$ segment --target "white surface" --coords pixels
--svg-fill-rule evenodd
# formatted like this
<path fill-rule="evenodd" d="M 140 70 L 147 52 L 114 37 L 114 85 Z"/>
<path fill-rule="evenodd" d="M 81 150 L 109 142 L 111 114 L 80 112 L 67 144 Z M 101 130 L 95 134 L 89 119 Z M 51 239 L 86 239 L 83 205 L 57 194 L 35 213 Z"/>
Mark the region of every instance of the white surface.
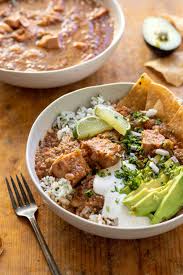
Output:
<path fill-rule="evenodd" d="M 151 236 L 157 235 L 168 231 L 174 228 L 183 223 L 183 215 L 181 215 L 161 224 L 148 226 L 144 227 L 132 228 L 113 227 L 104 225 L 99 225 L 93 222 L 86 220 L 71 213 L 65 210 L 58 205 L 47 196 L 41 188 L 40 185 L 39 180 L 36 174 L 34 166 L 35 166 L 35 153 L 39 142 L 44 136 L 59 112 L 68 110 L 72 111 L 77 109 L 78 105 L 87 105 L 91 97 L 100 94 L 104 96 L 108 100 L 112 100 L 114 101 L 126 95 L 132 86 L 132 83 L 117 83 L 115 84 L 111 84 L 105 85 L 86 88 L 68 94 L 61 97 L 48 106 L 39 116 L 33 125 L 29 135 L 26 151 L 26 159 L 28 170 L 33 181 L 39 193 L 43 199 L 54 212 L 60 217 L 67 222 L 80 229 L 96 235 L 110 238 L 123 239 L 130 239 L 145 238 Z"/>
<path fill-rule="evenodd" d="M 117 164 L 107 169 L 100 170 L 105 173 L 106 177 L 101 177 L 98 175 L 95 176 L 94 181 L 93 187 L 95 192 L 96 193 L 104 196 L 104 205 L 102 211 L 102 216 L 109 218 L 114 219 L 118 218 L 118 225 L 125 228 L 130 227 L 146 226 L 150 224 L 150 220 L 146 217 L 138 217 L 130 214 L 129 210 L 128 209 L 124 204 L 123 206 L 123 199 L 127 196 L 124 194 L 119 194 L 121 193 L 115 191 L 115 185 L 118 189 L 116 190 L 119 190 L 124 187 L 122 180 L 115 177 L 115 171 L 120 169 L 122 165 L 121 164 L 121 159 Z M 133 164 L 126 163 L 127 167 L 128 167 L 133 170 L 136 168 Z M 111 173 L 108 176 L 107 173 Z"/>
<path fill-rule="evenodd" d="M 101 177 L 98 175 L 95 176 L 93 184 L 93 188 L 95 192 L 96 193 L 100 195 L 106 196 L 105 195 L 108 190 L 112 188 L 114 182 L 116 182 L 116 185 L 120 185 L 121 181 L 121 179 L 116 178 L 114 173 L 115 171 L 120 169 L 121 167 L 121 162 L 120 160 L 117 164 L 107 169 L 100 170 L 102 171 L 106 171 L 106 170 L 112 174 L 104 177 Z"/>
<path fill-rule="evenodd" d="M 93 73 L 99 69 L 107 60 L 111 55 L 116 48 L 120 41 L 122 37 L 124 29 L 125 24 L 124 15 L 118 2 L 118 0 L 103 0 L 105 6 L 108 7 L 112 15 L 114 22 L 115 29 L 114 36 L 113 40 L 108 48 L 96 57 L 92 59 L 77 65 L 63 69 L 51 71 L 33 72 L 25 72 L 0 69 L 0 81 L 17 86 L 32 88 L 49 88 L 61 86 L 73 83 L 80 80 L 85 78 Z"/>

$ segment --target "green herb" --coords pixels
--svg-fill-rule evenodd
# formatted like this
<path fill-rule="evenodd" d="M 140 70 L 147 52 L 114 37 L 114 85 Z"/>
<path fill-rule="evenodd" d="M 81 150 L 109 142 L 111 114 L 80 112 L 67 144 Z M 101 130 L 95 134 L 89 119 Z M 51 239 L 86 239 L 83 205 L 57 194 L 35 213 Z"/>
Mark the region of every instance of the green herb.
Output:
<path fill-rule="evenodd" d="M 137 189 L 140 184 L 140 180 L 137 178 L 138 170 L 131 170 L 125 165 L 123 165 L 121 169 L 122 170 L 119 170 L 115 171 L 115 177 L 120 178 L 118 179 L 123 179 L 124 184 L 126 185 L 124 186 L 129 186 L 131 190 L 133 190 Z M 120 193 L 123 193 L 123 189 L 117 191 Z"/>
<path fill-rule="evenodd" d="M 155 125 L 161 125 L 162 122 L 161 119 L 156 119 L 155 121 Z"/>
<path fill-rule="evenodd" d="M 72 132 L 73 134 L 73 136 L 76 140 L 78 137 L 77 131 L 75 126 Z"/>
<path fill-rule="evenodd" d="M 115 192 L 118 192 L 118 188 L 115 184 L 114 190 L 115 188 Z"/>
<path fill-rule="evenodd" d="M 136 152 L 137 150 L 137 152 L 142 150 L 142 144 L 141 137 L 134 136 L 134 135 L 130 133 L 132 132 L 128 132 L 122 141 L 122 142 L 125 146 L 127 150 L 128 154 L 129 153 L 133 150 L 131 149 L 135 149 Z"/>
<path fill-rule="evenodd" d="M 164 170 L 164 174 L 170 178 L 168 179 L 173 179 L 179 171 L 179 169 L 177 169 L 177 167 L 176 163 L 172 163 L 172 164 L 165 168 Z"/>
<path fill-rule="evenodd" d="M 97 171 L 97 175 L 100 177 L 106 177 L 106 175 L 104 171 L 99 171 L 101 170 Z"/>
<path fill-rule="evenodd" d="M 119 199 L 116 198 L 115 201 L 116 204 L 119 204 Z"/>
<path fill-rule="evenodd" d="M 140 122 L 143 123 L 149 120 L 149 117 L 148 117 L 141 112 L 137 111 L 138 112 L 134 112 L 132 115 L 132 117 L 140 123 Z"/>
<path fill-rule="evenodd" d="M 138 158 L 134 155 L 135 156 L 130 156 L 128 159 L 131 164 L 136 164 L 138 160 Z"/>
<path fill-rule="evenodd" d="M 109 214 L 110 210 L 110 207 L 108 206 L 106 206 L 106 210 Z"/>
<path fill-rule="evenodd" d="M 89 198 L 93 196 L 94 195 L 94 191 L 91 189 L 89 189 L 85 191 L 84 194 Z"/>

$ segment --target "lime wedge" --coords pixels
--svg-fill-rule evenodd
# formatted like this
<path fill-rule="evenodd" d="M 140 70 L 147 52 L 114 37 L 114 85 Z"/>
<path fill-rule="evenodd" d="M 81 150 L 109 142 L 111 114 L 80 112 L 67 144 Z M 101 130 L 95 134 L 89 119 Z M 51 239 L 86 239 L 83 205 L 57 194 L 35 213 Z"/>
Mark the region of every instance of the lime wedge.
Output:
<path fill-rule="evenodd" d="M 112 127 L 104 121 L 98 117 L 94 116 L 89 116 L 80 120 L 76 125 L 75 132 L 75 137 L 76 135 L 78 139 L 81 139 L 90 138 L 105 131 L 113 129 L 112 128 Z"/>
<path fill-rule="evenodd" d="M 130 124 L 126 118 L 119 113 L 108 107 L 103 105 L 97 105 L 95 108 L 95 114 L 107 123 L 112 127 L 118 132 L 124 136 L 126 133 L 130 128 L 131 127 Z"/>

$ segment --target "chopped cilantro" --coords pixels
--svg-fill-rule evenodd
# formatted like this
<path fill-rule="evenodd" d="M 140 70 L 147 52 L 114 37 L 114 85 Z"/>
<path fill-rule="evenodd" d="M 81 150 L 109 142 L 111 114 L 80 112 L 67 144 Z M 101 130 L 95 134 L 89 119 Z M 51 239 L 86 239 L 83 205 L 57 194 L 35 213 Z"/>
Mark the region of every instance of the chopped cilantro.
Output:
<path fill-rule="evenodd" d="M 115 177 L 120 178 L 118 179 L 123 179 L 123 181 L 125 185 L 125 186 L 129 186 L 131 190 L 133 190 L 137 189 L 140 184 L 140 182 L 137 176 L 138 170 L 131 170 L 125 165 L 123 165 L 121 169 L 122 170 L 119 170 L 115 171 Z M 116 191 L 120 193 L 120 194 L 123 193 L 123 189 Z"/>
<path fill-rule="evenodd" d="M 141 112 L 137 111 L 133 113 L 132 116 L 133 118 L 139 122 L 142 122 L 143 123 L 149 120 L 149 117 L 148 117 Z"/>
<path fill-rule="evenodd" d="M 133 148 L 136 151 L 140 151 L 142 150 L 142 146 L 141 137 L 133 136 L 135 135 L 131 134 L 131 132 L 128 132 L 122 141 L 122 142 L 125 146 L 127 150 L 128 153 L 130 153 Z"/>
<path fill-rule="evenodd" d="M 161 119 L 156 119 L 155 124 L 157 125 L 161 125 L 162 122 Z"/>
<path fill-rule="evenodd" d="M 117 204 L 119 204 L 119 199 L 117 197 L 115 200 L 116 205 Z"/>
<path fill-rule="evenodd" d="M 89 189 L 85 191 L 84 194 L 89 198 L 93 196 L 94 195 L 94 191 L 91 189 Z"/>
<path fill-rule="evenodd" d="M 170 178 L 168 179 L 171 179 L 175 177 L 177 172 L 180 170 L 175 168 L 177 168 L 177 165 L 174 163 L 170 164 L 169 166 L 164 169 L 164 174 Z"/>
<path fill-rule="evenodd" d="M 99 171 L 101 170 L 97 171 L 97 175 L 100 177 L 106 177 L 106 175 L 104 171 Z"/>

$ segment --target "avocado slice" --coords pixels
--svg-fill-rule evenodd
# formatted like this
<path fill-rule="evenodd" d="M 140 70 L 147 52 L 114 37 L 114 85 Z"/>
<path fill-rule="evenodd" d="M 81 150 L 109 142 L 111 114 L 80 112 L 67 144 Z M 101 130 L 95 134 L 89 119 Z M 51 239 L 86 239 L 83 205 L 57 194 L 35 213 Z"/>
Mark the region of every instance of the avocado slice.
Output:
<path fill-rule="evenodd" d="M 127 197 L 124 199 L 124 203 L 125 205 L 130 207 L 132 203 L 132 205 L 137 202 L 137 200 L 133 198 L 135 197 L 134 196 L 139 193 L 139 191 L 143 189 L 144 188 L 156 188 L 161 186 L 167 183 L 169 177 L 163 173 L 163 169 L 161 173 L 160 171 L 159 177 L 155 179 L 149 180 L 151 181 L 146 180 L 142 181 L 142 182 L 139 187 L 135 190 L 129 193 Z M 149 166 L 147 167 L 141 171 L 137 177 L 142 178 L 144 177 L 144 174 L 148 173 L 150 168 L 151 171 L 151 169 Z M 165 168 L 169 168 L 173 165 L 171 164 L 175 165 L 173 161 L 170 159 L 165 162 Z M 133 202 L 129 202 L 132 200 L 134 199 L 134 202 L 132 201 Z M 177 174 L 179 174 L 179 170 L 178 169 Z M 177 165 L 178 167 L 178 164 Z"/>
<path fill-rule="evenodd" d="M 163 173 L 157 178 L 147 182 L 143 182 L 139 187 L 138 189 L 130 193 L 123 201 L 124 205 L 128 206 L 126 207 L 131 207 L 134 205 L 143 198 L 147 195 L 148 195 L 151 190 L 152 192 L 152 189 L 160 187 L 165 184 L 168 180 L 168 177 L 164 174 Z"/>
<path fill-rule="evenodd" d="M 156 224 L 169 219 L 173 217 L 181 208 L 183 205 L 183 173 L 181 170 L 180 174 L 173 179 L 172 184 L 168 192 L 163 199 L 160 205 L 154 215 L 151 222 L 153 223 L 151 224 Z"/>
<path fill-rule="evenodd" d="M 147 195 L 141 200 L 131 208 L 135 215 L 140 216 L 146 216 L 153 212 L 155 212 L 159 206 L 164 197 L 168 192 L 171 186 L 171 181 L 169 181 L 165 186 L 157 188 L 152 191 L 152 190 L 153 189 L 149 190 L 149 194 Z"/>

